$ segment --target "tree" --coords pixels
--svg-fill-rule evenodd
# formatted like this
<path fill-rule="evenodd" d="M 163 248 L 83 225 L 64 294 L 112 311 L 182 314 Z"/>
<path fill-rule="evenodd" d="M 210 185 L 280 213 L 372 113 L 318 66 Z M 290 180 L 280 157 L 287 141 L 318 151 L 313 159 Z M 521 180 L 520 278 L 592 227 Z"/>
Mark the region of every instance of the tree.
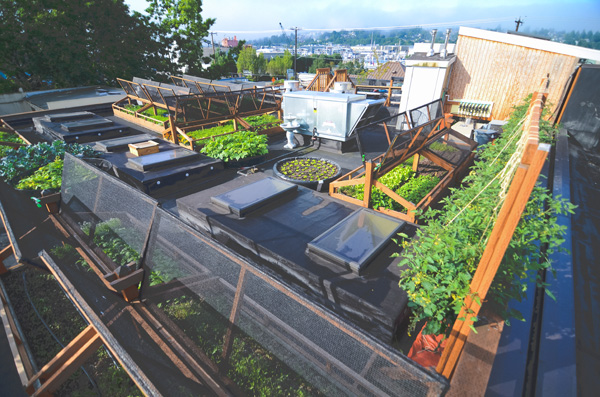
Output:
<path fill-rule="evenodd" d="M 267 67 L 266 61 L 262 53 L 257 56 L 255 49 L 251 47 L 247 47 L 242 49 L 239 55 L 237 62 L 237 69 L 238 73 L 242 73 L 245 71 L 249 71 L 253 74 L 257 74 L 262 73 L 266 71 Z"/>
<path fill-rule="evenodd" d="M 286 49 L 283 56 L 274 57 L 268 62 L 266 70 L 272 76 L 281 76 L 286 74 L 287 69 L 292 68 L 293 63 L 293 59 L 291 53 Z"/>
<path fill-rule="evenodd" d="M 149 39 L 152 35 L 152 25 L 147 18 L 138 13 L 131 14 L 122 0 L 20 0 L 16 1 L 0 0 L 0 13 L 3 21 L 0 25 L 0 69 L 12 84 L 3 84 L 5 88 L 31 90 L 55 87 L 67 87 L 98 84 L 114 84 L 116 77 L 131 76 L 152 77 L 160 63 L 156 55 L 158 49 L 156 43 Z"/>
<path fill-rule="evenodd" d="M 222 53 L 218 51 L 212 56 L 213 60 L 209 68 L 201 73 L 201 76 L 210 79 L 217 79 L 237 72 L 236 62 L 244 46 L 245 42 L 244 40 L 240 40 L 237 46 L 229 49 L 228 53 Z M 209 62 L 208 58 L 205 62 Z"/>
<path fill-rule="evenodd" d="M 154 40 L 161 44 L 160 54 L 171 61 L 164 66 L 172 66 L 170 70 L 164 71 L 172 72 L 183 69 L 188 73 L 198 75 L 202 73 L 202 44 L 208 35 L 208 31 L 216 20 L 209 18 L 204 21 L 201 15 L 202 7 L 202 0 L 150 0 L 150 4 L 146 11 L 157 28 L 153 36 Z M 172 67 L 176 66 L 174 71 Z"/>

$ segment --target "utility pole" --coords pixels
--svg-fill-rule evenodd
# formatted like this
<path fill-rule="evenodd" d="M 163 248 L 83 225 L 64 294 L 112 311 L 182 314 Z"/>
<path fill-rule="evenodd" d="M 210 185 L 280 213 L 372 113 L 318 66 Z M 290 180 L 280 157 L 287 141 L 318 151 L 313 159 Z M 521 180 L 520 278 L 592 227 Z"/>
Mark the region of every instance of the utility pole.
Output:
<path fill-rule="evenodd" d="M 210 33 L 211 37 L 213 53 L 213 57 L 217 58 L 216 57 L 215 50 L 214 39 L 214 35 L 217 33 L 212 32 Z"/>
<path fill-rule="evenodd" d="M 294 27 L 293 29 L 295 32 L 295 42 L 294 61 L 294 79 L 296 80 L 298 79 L 297 70 L 297 39 L 298 33 L 297 35 L 298 29 L 298 27 Z"/>
<path fill-rule="evenodd" d="M 518 20 L 515 20 L 516 26 L 516 30 L 514 31 L 518 31 L 519 30 L 519 26 L 525 22 L 521 20 L 521 18 L 520 16 Z"/>

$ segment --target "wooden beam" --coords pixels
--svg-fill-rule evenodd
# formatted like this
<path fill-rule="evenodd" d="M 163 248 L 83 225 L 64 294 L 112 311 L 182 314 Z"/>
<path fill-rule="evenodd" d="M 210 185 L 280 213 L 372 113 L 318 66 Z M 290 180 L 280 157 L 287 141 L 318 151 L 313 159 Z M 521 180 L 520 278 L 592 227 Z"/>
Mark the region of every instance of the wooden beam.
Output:
<path fill-rule="evenodd" d="M 29 381 L 26 387 L 27 394 L 35 396 L 44 396 L 51 395 L 102 345 L 102 340 L 93 325 L 89 325 L 76 337 L 33 377 Z M 35 391 L 34 384 L 38 380 L 42 383 L 41 387 Z"/>
<path fill-rule="evenodd" d="M 9 244 L 9 245 L 0 251 L 0 275 L 5 274 L 7 271 L 3 261 L 15 253 L 11 244 Z"/>
<path fill-rule="evenodd" d="M 363 206 L 366 208 L 370 208 L 370 199 L 373 181 L 373 161 L 369 160 L 365 162 L 365 172 L 364 193 Z"/>

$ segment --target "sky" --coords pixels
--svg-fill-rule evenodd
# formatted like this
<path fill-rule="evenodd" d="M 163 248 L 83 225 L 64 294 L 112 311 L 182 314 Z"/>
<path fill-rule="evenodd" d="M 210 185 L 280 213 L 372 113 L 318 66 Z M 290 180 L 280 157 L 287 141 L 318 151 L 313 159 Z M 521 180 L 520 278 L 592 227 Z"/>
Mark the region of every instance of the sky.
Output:
<path fill-rule="evenodd" d="M 520 17 L 524 22 L 519 30 L 524 31 L 541 28 L 553 28 L 557 30 L 600 30 L 600 0 L 430 0 L 409 2 L 397 0 L 303 0 L 296 1 L 239 0 L 204 0 L 202 17 L 217 19 L 210 31 L 216 33 L 215 40 L 236 35 L 238 39 L 253 39 L 281 34 L 280 22 L 286 30 L 297 26 L 304 33 L 322 30 L 351 30 L 355 28 L 422 27 L 426 29 L 465 26 L 492 29 L 499 26 L 505 30 L 515 30 L 515 19 Z M 125 0 L 131 9 L 142 12 L 148 3 L 144 0 Z"/>

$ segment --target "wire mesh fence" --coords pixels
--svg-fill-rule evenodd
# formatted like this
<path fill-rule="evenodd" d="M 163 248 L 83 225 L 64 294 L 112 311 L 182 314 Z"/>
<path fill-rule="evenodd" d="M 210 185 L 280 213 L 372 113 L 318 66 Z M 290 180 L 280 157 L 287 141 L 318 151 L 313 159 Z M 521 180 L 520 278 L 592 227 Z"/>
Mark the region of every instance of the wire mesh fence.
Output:
<path fill-rule="evenodd" d="M 105 239 L 119 238 L 139 255 L 141 266 L 146 270 L 141 293 L 146 305 L 175 341 L 186 348 L 186 353 L 198 363 L 211 369 L 212 376 L 235 393 L 258 394 L 396 396 L 441 395 L 448 389 L 448 382 L 433 371 L 426 370 L 389 346 L 383 345 L 355 326 L 273 278 L 257 265 L 186 225 L 178 218 L 157 206 L 153 200 L 77 158 L 67 155 L 65 159 L 62 204 L 63 214 L 73 218 L 82 233 L 86 234 L 86 222 L 95 222 L 96 229 L 118 218 L 119 225 L 110 224 L 113 233 Z"/>

